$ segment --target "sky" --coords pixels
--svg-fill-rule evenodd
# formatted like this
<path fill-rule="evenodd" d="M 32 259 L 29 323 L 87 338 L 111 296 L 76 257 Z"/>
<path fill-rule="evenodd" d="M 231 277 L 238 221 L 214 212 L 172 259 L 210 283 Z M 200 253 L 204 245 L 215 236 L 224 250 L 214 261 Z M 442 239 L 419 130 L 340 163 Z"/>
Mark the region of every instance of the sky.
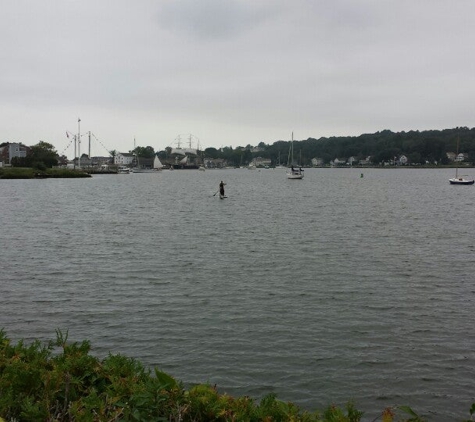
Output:
<path fill-rule="evenodd" d="M 108 155 L 108 151 L 128 152 L 136 146 L 152 146 L 157 152 L 168 146 L 187 146 L 192 133 L 192 147 L 207 148 L 236 147 L 291 139 L 292 131 L 296 140 L 335 136 L 353 136 L 385 130 L 400 131 L 440 129 L 474 125 L 475 71 L 475 24 L 475 0 L 106 0 L 1 0 L 0 20 L 0 142 L 20 142 L 31 146 L 42 140 L 53 144 L 58 152 L 72 158 L 74 153 L 73 135 L 81 133 L 80 153 L 89 153 L 88 138 L 91 131 L 91 155 Z"/>

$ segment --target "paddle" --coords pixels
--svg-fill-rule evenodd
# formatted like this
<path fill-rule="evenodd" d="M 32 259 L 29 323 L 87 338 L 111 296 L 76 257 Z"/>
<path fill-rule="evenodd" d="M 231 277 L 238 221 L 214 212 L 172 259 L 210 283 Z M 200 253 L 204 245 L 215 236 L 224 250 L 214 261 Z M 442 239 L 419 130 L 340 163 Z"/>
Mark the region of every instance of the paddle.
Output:
<path fill-rule="evenodd" d="M 213 195 L 214 197 L 219 191 L 219 190 Z"/>

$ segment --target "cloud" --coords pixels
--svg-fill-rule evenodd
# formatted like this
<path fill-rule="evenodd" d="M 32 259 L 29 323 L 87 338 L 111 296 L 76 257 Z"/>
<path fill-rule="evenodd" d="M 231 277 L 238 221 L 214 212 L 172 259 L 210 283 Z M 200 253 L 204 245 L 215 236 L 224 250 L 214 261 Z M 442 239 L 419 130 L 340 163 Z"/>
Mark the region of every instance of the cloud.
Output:
<path fill-rule="evenodd" d="M 253 2 L 233 0 L 203 0 L 199 1 L 189 0 L 183 1 L 167 1 L 162 5 L 157 16 L 157 21 L 162 27 L 174 32 L 185 34 L 192 37 L 196 37 L 202 40 L 211 40 L 215 41 L 234 37 L 258 25 L 264 20 L 269 12 L 257 2 Z"/>
<path fill-rule="evenodd" d="M 128 150 L 133 139 L 163 149 L 180 133 L 193 133 L 207 146 L 246 144 L 285 138 L 293 129 L 299 138 L 364 133 L 383 129 L 404 130 L 471 125 L 471 103 L 475 90 L 473 79 L 475 57 L 468 52 L 475 41 L 475 28 L 472 23 L 475 1 L 465 0 L 450 3 L 444 0 L 350 0 L 257 0 L 140 0 L 50 0 L 46 2 L 17 0 L 4 2 L 0 16 L 0 142 L 18 138 L 28 144 L 42 139 L 61 144 L 65 129 L 72 130 L 79 115 L 85 131 L 91 130 L 111 149 Z"/>

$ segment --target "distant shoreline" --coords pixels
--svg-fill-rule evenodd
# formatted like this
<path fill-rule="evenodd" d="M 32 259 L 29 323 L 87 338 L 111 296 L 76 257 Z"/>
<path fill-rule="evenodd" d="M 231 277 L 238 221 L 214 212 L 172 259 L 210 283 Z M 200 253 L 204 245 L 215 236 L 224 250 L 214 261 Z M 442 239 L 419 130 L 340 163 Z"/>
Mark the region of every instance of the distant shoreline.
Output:
<path fill-rule="evenodd" d="M 30 168 L 4 167 L 0 167 L 0 179 L 37 179 L 60 178 L 90 178 L 94 174 L 117 174 L 117 172 L 111 171 L 105 171 L 94 169 L 81 170 L 75 169 L 54 168 L 41 170 Z M 328 166 L 306 167 L 302 166 L 303 169 L 328 169 L 363 170 L 374 169 L 387 170 L 396 169 L 400 170 L 409 169 L 451 169 L 455 170 L 457 166 L 449 165 L 422 165 L 416 166 L 412 165 L 398 166 L 345 166 Z M 471 165 L 464 165 L 457 168 L 461 171 L 465 169 L 473 169 L 475 166 Z M 271 167 L 264 170 L 274 170 L 275 168 Z M 258 171 L 265 169 L 257 167 Z"/>
<path fill-rule="evenodd" d="M 48 169 L 42 170 L 30 168 L 2 167 L 0 170 L 0 179 L 36 179 L 59 178 L 81 178 L 92 177 L 89 173 L 81 170 L 61 169 Z"/>

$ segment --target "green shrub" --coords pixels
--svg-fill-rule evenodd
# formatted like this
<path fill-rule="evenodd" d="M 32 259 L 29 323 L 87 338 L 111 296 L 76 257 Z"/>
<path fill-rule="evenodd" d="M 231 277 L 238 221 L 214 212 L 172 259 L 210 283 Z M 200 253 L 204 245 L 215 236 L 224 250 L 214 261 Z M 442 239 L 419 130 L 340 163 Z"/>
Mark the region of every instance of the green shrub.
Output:
<path fill-rule="evenodd" d="M 156 369 L 152 373 L 136 360 L 120 355 L 109 354 L 103 361 L 90 355 L 90 345 L 88 341 L 68 343 L 66 334 L 56 331 L 56 341 L 50 341 L 45 344 L 35 341 L 28 345 L 21 341 L 13 345 L 2 329 L 0 332 L 0 420 L 15 421 L 73 421 L 82 422 L 109 421 L 228 422 L 359 422 L 363 415 L 350 401 L 345 410 L 331 405 L 322 413 L 302 411 L 294 404 L 278 400 L 274 394 L 269 394 L 258 403 L 248 396 L 235 398 L 218 392 L 217 387 L 206 384 L 197 385 L 187 390 L 171 376 Z M 399 411 L 410 417 L 405 419 L 398 415 L 398 421 L 424 421 L 407 405 L 385 409 L 375 421 L 392 422 Z M 475 403 L 470 410 L 471 414 L 475 413 Z"/>
<path fill-rule="evenodd" d="M 0 179 L 31 179 L 39 177 L 42 178 L 80 178 L 91 177 L 91 175 L 85 171 L 79 170 L 59 168 L 47 168 L 40 163 L 36 168 L 18 167 L 4 167 L 0 168 Z"/>

